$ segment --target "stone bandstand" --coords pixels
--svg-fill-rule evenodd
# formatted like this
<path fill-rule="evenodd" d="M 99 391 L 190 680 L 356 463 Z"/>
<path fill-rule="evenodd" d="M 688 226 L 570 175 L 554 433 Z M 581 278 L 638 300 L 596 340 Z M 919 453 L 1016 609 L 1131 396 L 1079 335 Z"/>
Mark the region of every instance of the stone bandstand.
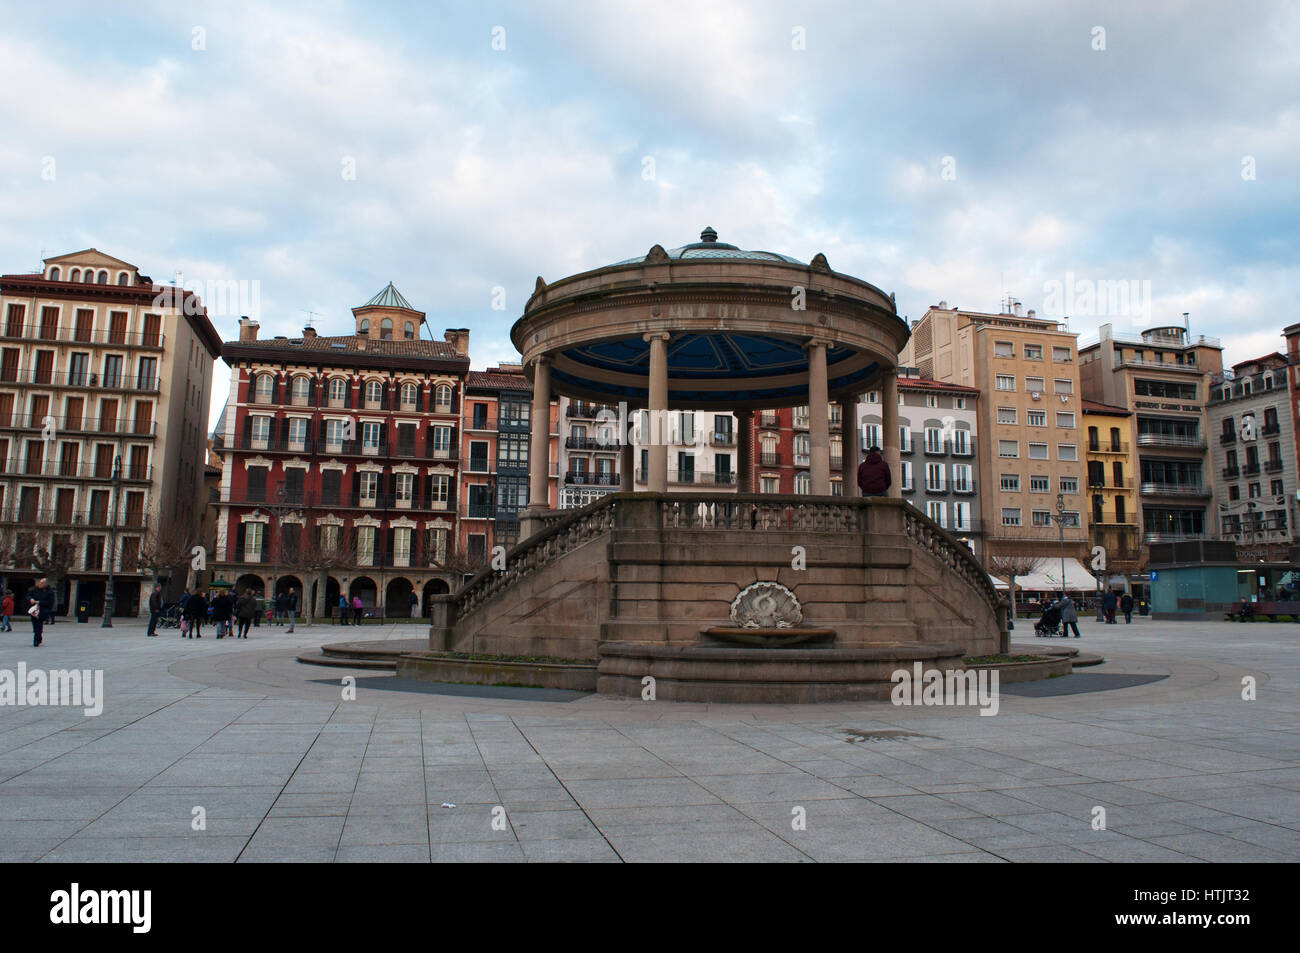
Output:
<path fill-rule="evenodd" d="M 541 277 L 511 335 L 534 386 L 530 495 L 518 544 L 507 555 L 505 568 L 487 569 L 433 606 L 432 650 L 598 660 L 600 692 L 641 695 L 645 676 L 654 676 L 657 699 L 716 701 L 814 701 L 888 697 L 891 672 L 919 661 L 927 668 L 961 668 L 963 656 L 1006 652 L 1007 634 L 1000 599 L 974 555 L 926 516 L 898 498 L 899 448 L 897 356 L 910 336 L 891 296 L 865 281 L 833 271 L 821 253 L 808 264 L 778 253 L 740 250 L 706 228 L 699 242 L 668 250 L 657 244 L 646 254 L 547 284 Z M 557 394 L 624 408 L 613 437 L 620 440 L 622 489 L 575 511 L 547 509 L 549 402 Z M 663 424 L 673 410 L 714 410 L 738 415 L 738 493 L 668 493 L 668 450 Z M 756 410 L 805 405 L 809 408 L 811 496 L 755 494 L 751 416 Z M 851 408 L 868 389 L 882 392 L 884 455 L 896 480 L 889 497 L 857 499 L 860 431 L 852 410 L 844 414 L 843 496 L 831 496 L 829 402 Z M 636 492 L 629 423 L 648 429 L 645 492 Z"/>

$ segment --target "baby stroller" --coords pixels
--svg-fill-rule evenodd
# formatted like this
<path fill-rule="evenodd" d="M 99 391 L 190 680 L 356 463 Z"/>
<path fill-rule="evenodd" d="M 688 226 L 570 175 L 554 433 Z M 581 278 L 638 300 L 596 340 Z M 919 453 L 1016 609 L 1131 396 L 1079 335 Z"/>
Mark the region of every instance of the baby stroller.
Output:
<path fill-rule="evenodd" d="M 1043 610 L 1041 617 L 1034 627 L 1036 637 L 1048 637 L 1060 635 L 1060 609 L 1053 603 L 1048 603 Z"/>

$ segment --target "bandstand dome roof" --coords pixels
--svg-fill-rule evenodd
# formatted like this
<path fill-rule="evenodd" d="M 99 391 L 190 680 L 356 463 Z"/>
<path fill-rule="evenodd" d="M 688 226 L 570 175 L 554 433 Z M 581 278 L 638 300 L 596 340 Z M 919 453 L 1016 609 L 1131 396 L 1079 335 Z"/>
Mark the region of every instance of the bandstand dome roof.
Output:
<path fill-rule="evenodd" d="M 882 370 L 893 368 L 911 332 L 896 313 L 893 297 L 866 281 L 833 271 L 822 253 L 809 262 L 771 251 L 747 250 L 720 240 L 711 226 L 701 233 L 700 241 L 668 249 L 656 244 L 645 254 L 576 274 L 548 284 L 541 277 L 511 335 L 532 380 L 538 359 L 548 360 L 552 390 L 577 398 L 647 407 L 652 338 L 666 336 L 668 408 L 731 410 L 797 406 L 809 400 L 809 345 L 825 346 L 828 391 L 832 399 L 842 399 L 874 387 Z"/>

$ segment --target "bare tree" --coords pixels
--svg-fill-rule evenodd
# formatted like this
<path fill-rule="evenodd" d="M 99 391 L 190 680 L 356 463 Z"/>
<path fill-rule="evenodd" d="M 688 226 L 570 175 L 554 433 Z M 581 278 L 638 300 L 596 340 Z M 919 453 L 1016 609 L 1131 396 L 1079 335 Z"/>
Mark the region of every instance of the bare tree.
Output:
<path fill-rule="evenodd" d="M 143 569 L 152 573 L 152 584 L 157 585 L 162 574 L 170 575 L 183 567 L 187 567 L 193 558 L 193 549 L 201 544 L 201 532 L 197 522 L 192 520 L 188 523 L 163 525 L 157 520 L 141 542 L 134 567 L 122 567 L 126 570 Z"/>
<path fill-rule="evenodd" d="M 996 577 L 1006 579 L 1010 587 L 1012 619 L 1014 616 L 1016 601 L 1016 578 L 1030 575 L 1039 571 L 1045 565 L 1045 559 L 1041 557 L 1017 554 L 994 554 L 987 558 L 988 573 Z"/>
<path fill-rule="evenodd" d="M 325 617 L 325 593 L 329 576 L 338 570 L 354 567 L 357 561 L 357 543 L 354 531 L 340 526 L 337 533 L 323 534 L 325 527 L 306 524 L 285 524 L 298 526 L 303 534 L 296 544 L 281 548 L 281 557 L 283 569 L 314 580 L 316 585 L 316 598 L 311 613 L 304 611 L 305 622 L 310 625 L 313 616 Z M 302 608 L 306 609 L 306 592 L 303 592 Z"/>
<path fill-rule="evenodd" d="M 75 565 L 76 549 L 69 536 L 55 534 L 49 546 L 37 545 L 32 552 L 31 563 L 39 575 L 47 578 L 58 599 L 61 584 Z"/>

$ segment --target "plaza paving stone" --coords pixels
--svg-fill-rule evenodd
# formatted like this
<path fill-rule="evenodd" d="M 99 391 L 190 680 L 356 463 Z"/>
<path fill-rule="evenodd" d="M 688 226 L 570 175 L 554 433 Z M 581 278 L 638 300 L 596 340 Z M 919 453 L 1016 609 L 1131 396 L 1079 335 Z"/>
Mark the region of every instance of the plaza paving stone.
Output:
<path fill-rule="evenodd" d="M 994 718 L 970 708 L 896 707 L 886 702 L 796 706 L 678 704 L 584 695 L 563 702 L 542 696 L 379 686 L 376 672 L 301 666 L 295 655 L 344 636 L 333 626 L 254 629 L 248 641 L 147 639 L 140 624 L 121 620 L 112 630 L 60 622 L 36 650 L 21 627 L 0 637 L 0 667 L 87 668 L 104 671 L 104 710 L 97 718 L 68 707 L 0 707 L 0 860 L 62 862 L 616 862 L 620 861 L 1151 862 L 1296 861 L 1300 846 L 1300 626 L 1139 621 L 1106 627 L 1087 618 L 1079 644 L 1108 662 L 1026 692 L 1004 692 Z M 418 639 L 420 626 L 390 625 L 347 631 L 347 638 Z M 340 679 L 357 676 L 357 699 L 343 700 Z M 1242 677 L 1257 679 L 1257 700 L 1241 699 Z M 1106 810 L 1106 830 L 1092 829 L 1094 807 Z M 196 807 L 205 811 L 206 830 L 191 828 Z"/>

